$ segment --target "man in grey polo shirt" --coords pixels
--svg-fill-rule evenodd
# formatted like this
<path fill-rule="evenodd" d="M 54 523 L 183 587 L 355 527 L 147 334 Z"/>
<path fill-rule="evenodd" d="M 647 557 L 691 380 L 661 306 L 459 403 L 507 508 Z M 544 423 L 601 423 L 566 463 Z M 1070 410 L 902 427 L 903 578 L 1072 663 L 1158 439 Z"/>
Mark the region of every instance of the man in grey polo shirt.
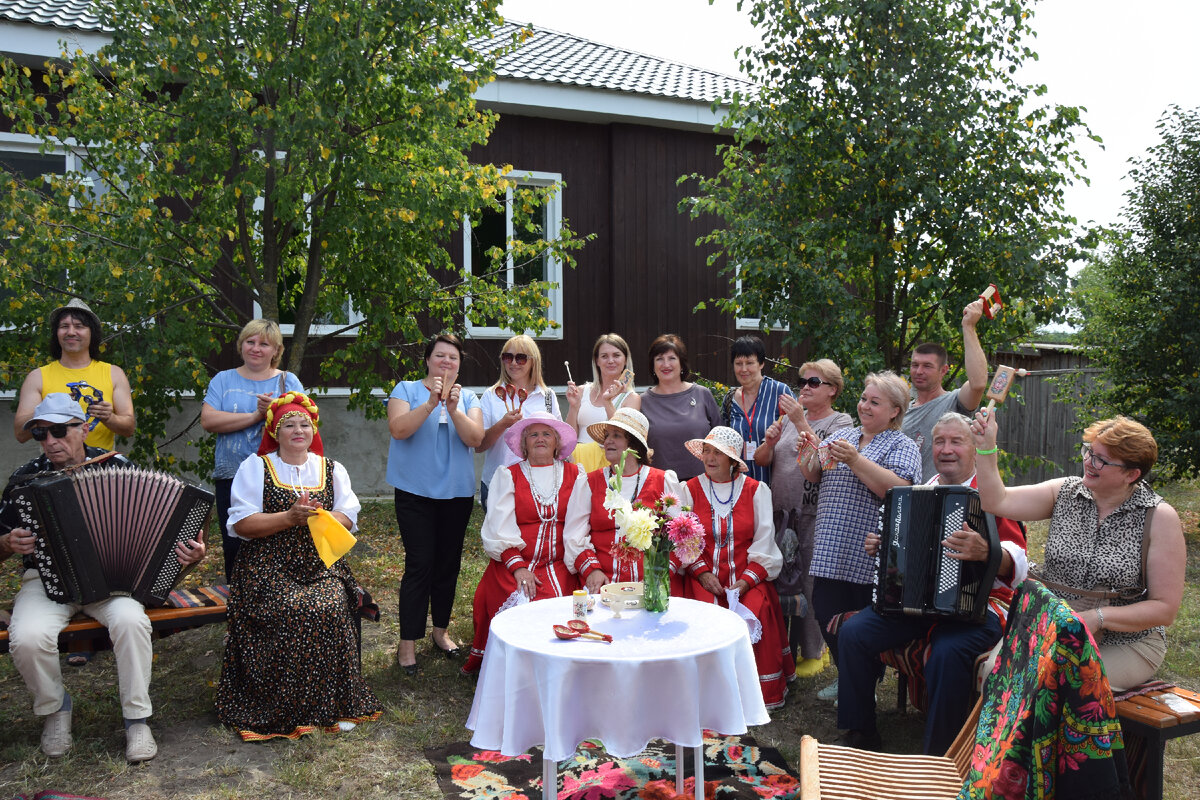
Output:
<path fill-rule="evenodd" d="M 922 458 L 922 475 L 929 476 L 938 473 L 932 457 L 932 429 L 943 414 L 953 411 L 969 416 L 976 410 L 988 385 L 988 365 L 976 331 L 976 326 L 983 313 L 983 301 L 978 299 L 964 307 L 962 315 L 964 365 L 967 379 L 962 386 L 950 391 L 943 388 L 942 383 L 949 369 L 947 350 L 941 344 L 927 342 L 919 345 L 913 351 L 910 364 L 910 382 L 915 396 L 904 416 L 901 430 L 918 444 Z"/>

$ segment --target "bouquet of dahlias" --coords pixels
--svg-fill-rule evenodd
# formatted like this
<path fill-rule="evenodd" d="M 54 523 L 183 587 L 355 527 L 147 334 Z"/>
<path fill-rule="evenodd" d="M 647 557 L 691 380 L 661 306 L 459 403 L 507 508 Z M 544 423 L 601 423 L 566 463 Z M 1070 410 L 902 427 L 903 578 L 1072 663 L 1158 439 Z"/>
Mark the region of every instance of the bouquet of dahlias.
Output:
<path fill-rule="evenodd" d="M 664 492 L 650 507 L 635 499 L 632 503 L 621 496 L 621 474 L 624 470 L 624 460 L 631 451 L 624 453 L 619 466 L 610 482 L 604 505 L 618 526 L 619 534 L 614 546 L 614 559 L 635 560 L 640 553 L 668 554 L 672 549 L 684 566 L 692 563 L 701 554 L 704 543 L 704 530 L 699 518 L 690 509 L 680 506 L 680 498 L 671 492 Z"/>

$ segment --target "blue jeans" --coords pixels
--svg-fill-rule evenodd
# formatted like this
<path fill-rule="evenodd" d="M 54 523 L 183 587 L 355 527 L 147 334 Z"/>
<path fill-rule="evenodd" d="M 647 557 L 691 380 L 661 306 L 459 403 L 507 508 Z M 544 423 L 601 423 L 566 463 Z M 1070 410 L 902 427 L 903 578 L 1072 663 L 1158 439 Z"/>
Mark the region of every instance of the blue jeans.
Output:
<path fill-rule="evenodd" d="M 879 670 L 878 654 L 930 633 L 931 646 L 924 672 L 928 698 L 923 752 L 933 755 L 943 755 L 961 728 L 971 708 L 974 679 L 974 662 L 979 655 L 990 650 L 1000 638 L 1003 629 L 998 616 L 989 608 L 984 621 L 979 625 L 957 622 L 937 622 L 915 617 L 882 617 L 870 606 L 856 614 L 841 626 L 838 637 L 838 728 L 845 730 L 875 731 L 875 683 Z"/>

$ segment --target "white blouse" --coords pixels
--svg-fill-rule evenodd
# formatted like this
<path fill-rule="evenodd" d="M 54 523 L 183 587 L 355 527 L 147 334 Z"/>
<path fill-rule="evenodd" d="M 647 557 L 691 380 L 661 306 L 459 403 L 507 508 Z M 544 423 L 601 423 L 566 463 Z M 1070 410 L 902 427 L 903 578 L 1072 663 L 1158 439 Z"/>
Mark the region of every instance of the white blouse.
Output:
<path fill-rule="evenodd" d="M 774 526 L 771 491 L 765 483 L 761 482 L 752 499 L 755 529 L 753 538 L 747 553 L 747 561 L 758 564 L 766 570 L 768 579 L 773 581 L 778 575 L 782 566 L 782 556 L 774 537 Z M 703 473 L 698 480 L 710 505 L 720 514 L 723 510 L 727 512 L 737 504 L 746 480 L 745 475 L 739 475 L 734 481 L 732 502 L 724 505 L 718 504 L 711 492 L 712 483 Z M 683 505 L 693 507 L 694 503 L 688 484 L 684 482 L 680 496 Z M 711 540 L 713 520 L 700 518 Z M 720 493 L 730 489 L 730 483 L 722 483 Z"/>
<path fill-rule="evenodd" d="M 497 469 L 493 476 L 489 488 L 487 513 L 481 526 L 481 537 L 484 550 L 490 558 L 499 561 L 506 550 L 512 548 L 522 549 L 525 543 L 516 521 L 515 508 L 515 486 L 510 468 Z M 556 465 L 562 465 L 564 482 L 569 470 L 577 470 L 578 474 L 567 504 L 564 522 L 564 530 L 586 525 L 590 507 L 590 496 L 587 490 L 586 474 L 579 464 L 558 461 L 554 466 L 531 467 L 532 483 L 541 494 L 546 495 L 553 491 L 557 476 Z"/>
<path fill-rule="evenodd" d="M 603 494 L 597 501 L 593 497 L 590 483 L 585 480 L 584 493 L 584 501 L 589 513 L 581 520 L 581 524 L 573 526 L 565 526 L 564 535 L 564 545 L 567 565 L 571 572 L 575 572 L 574 566 L 577 559 L 585 550 L 594 550 L 590 526 L 590 512 L 594 502 L 596 506 L 603 505 Z M 649 474 L 650 467 L 643 465 L 637 474 L 622 477 L 621 496 L 631 502 L 635 499 L 635 491 L 640 493 Z M 664 493 L 672 493 L 677 497 L 682 497 L 682 485 L 673 470 L 666 470 L 664 480 Z M 605 488 L 611 475 L 610 468 L 605 467 Z M 676 507 L 668 511 L 668 515 L 674 517 L 680 512 Z"/>
<path fill-rule="evenodd" d="M 233 480 L 231 491 L 231 502 L 227 527 L 229 535 L 236 536 L 234 524 L 254 514 L 264 512 L 262 503 L 265 475 L 265 466 L 262 458 L 253 455 L 242 462 Z M 294 488 L 298 494 L 306 489 L 312 492 L 319 488 L 323 458 L 310 452 L 304 465 L 293 465 L 284 463 L 276 451 L 268 455 L 280 480 Z M 328 510 L 340 512 L 350 519 L 350 532 L 357 530 L 357 517 L 362 506 L 351 487 L 347 472 L 341 463 L 333 462 L 334 507 Z"/>

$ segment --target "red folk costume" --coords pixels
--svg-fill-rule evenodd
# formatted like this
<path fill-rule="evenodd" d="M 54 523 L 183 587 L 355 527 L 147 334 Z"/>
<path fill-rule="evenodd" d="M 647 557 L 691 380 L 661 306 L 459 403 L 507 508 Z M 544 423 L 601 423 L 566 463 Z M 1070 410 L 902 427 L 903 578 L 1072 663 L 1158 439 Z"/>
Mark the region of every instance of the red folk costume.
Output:
<path fill-rule="evenodd" d="M 548 467 L 530 467 L 526 460 L 497 471 L 489 488 L 489 512 L 481 531 L 485 550 L 491 559 L 475 592 L 473 604 L 474 636 L 470 654 L 463 668 L 464 672 L 477 672 L 481 666 L 492 618 L 518 589 L 514 572 L 522 567 L 530 570 L 538 581 L 534 600 L 569 595 L 580 586 L 578 579 L 568 568 L 565 560 L 563 538 L 564 526 L 570 516 L 573 524 L 582 524 L 587 509 L 582 500 L 582 489 L 586 485 L 583 472 L 579 465 L 557 461 Z M 535 498 L 526 470 L 561 470 L 562 478 L 554 505 L 544 505 Z"/>
<path fill-rule="evenodd" d="M 740 476 L 730 483 L 713 483 L 703 474 L 686 482 L 683 504 L 691 506 L 705 528 L 706 540 L 702 555 L 686 568 L 683 580 L 674 582 L 672 588 L 685 597 L 727 606 L 725 596 L 716 597 L 700 584 L 698 575 L 711 571 L 723 587 L 729 588 L 741 578 L 750 585 L 739 601 L 756 616 L 762 626 L 762 637 L 753 646 L 764 702 L 768 709 L 782 707 L 786 695 L 787 683 L 794 678 L 795 668 L 773 580 L 779 573 L 782 557 L 774 540 L 770 491 L 765 485 L 749 477 Z M 717 495 L 717 504 L 705 492 L 707 486 Z M 729 496 L 732 506 L 722 504 L 723 495 Z M 724 505 L 723 514 L 714 514 L 714 505 L 720 508 Z"/>
<path fill-rule="evenodd" d="M 616 532 L 616 525 L 609 511 L 604 505 L 612 468 L 608 467 L 587 474 L 587 486 L 590 496 L 590 511 L 587 528 L 568 529 L 565 542 L 568 560 L 581 581 L 585 581 L 592 570 L 599 568 L 613 582 L 635 582 L 643 579 L 643 560 L 639 551 L 633 561 L 623 561 L 615 566 L 612 554 Z M 622 477 L 622 488 L 631 487 L 633 503 L 639 501 L 647 507 L 652 506 L 668 488 L 678 493 L 678 483 L 673 474 L 643 465 L 637 474 Z"/>

